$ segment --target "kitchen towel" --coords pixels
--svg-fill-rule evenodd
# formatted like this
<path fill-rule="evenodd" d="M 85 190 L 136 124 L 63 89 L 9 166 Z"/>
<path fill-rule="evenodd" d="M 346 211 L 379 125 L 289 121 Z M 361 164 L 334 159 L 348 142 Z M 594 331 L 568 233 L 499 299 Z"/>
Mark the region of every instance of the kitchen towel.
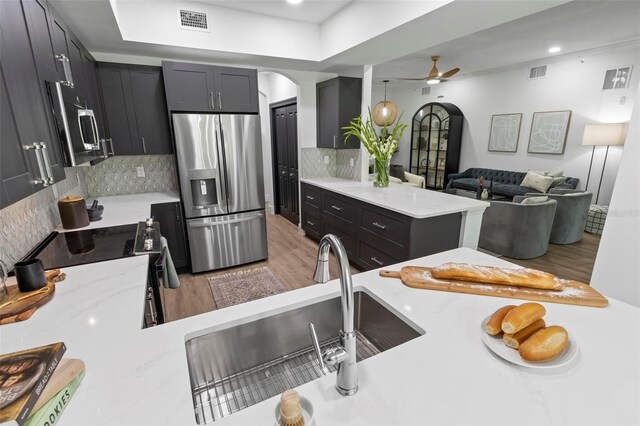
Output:
<path fill-rule="evenodd" d="M 180 282 L 168 247 L 168 243 L 165 237 L 161 237 L 161 241 L 162 249 L 166 250 L 165 263 L 163 273 L 163 284 L 164 288 L 171 289 L 176 289 L 180 287 Z"/>

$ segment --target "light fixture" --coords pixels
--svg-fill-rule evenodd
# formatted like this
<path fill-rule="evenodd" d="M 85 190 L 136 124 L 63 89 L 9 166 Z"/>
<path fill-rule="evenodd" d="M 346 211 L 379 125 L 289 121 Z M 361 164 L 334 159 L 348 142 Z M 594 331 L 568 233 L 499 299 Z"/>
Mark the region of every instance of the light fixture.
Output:
<path fill-rule="evenodd" d="M 553 46 L 548 49 L 549 54 L 550 53 L 557 53 L 561 51 L 561 47 L 557 46 Z"/>
<path fill-rule="evenodd" d="M 299 4 L 303 1 L 301 0 L 287 0 L 288 3 L 293 4 Z"/>
<path fill-rule="evenodd" d="M 607 146 L 605 156 L 595 203 L 597 204 L 600 191 L 608 154 L 609 146 L 616 145 L 623 145 L 625 141 L 627 128 L 627 123 L 595 123 L 586 125 L 583 136 L 582 145 L 593 146 L 588 175 L 585 187 L 585 192 L 588 187 L 593 161 L 596 146 Z"/>
<path fill-rule="evenodd" d="M 440 79 L 434 78 L 432 79 L 428 79 L 426 82 L 427 84 L 432 85 L 438 84 L 440 83 Z"/>
<path fill-rule="evenodd" d="M 397 110 L 396 105 L 392 101 L 388 101 L 386 97 L 386 92 L 387 84 L 390 80 L 383 80 L 385 87 L 384 101 L 381 101 L 376 104 L 373 111 L 373 119 L 376 125 L 381 126 L 386 126 L 391 125 L 395 121 L 397 114 Z"/>

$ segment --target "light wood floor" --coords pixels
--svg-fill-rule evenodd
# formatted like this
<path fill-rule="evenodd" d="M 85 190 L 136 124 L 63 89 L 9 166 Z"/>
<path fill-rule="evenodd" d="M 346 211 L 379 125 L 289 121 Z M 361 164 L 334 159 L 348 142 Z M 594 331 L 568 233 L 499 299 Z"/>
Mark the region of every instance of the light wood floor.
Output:
<path fill-rule="evenodd" d="M 318 245 L 310 239 L 299 234 L 298 227 L 279 215 L 267 215 L 267 224 L 269 259 L 264 261 L 220 271 L 197 274 L 183 274 L 179 276 L 181 284 L 180 288 L 175 290 L 160 289 L 165 313 L 165 322 L 173 321 L 217 309 L 206 278 L 226 273 L 267 266 L 286 288 L 292 290 L 308 286 L 313 284 L 312 276 L 315 266 Z M 560 245 L 550 244 L 548 252 L 543 256 L 530 260 L 504 259 L 525 267 L 529 267 L 545 271 L 563 278 L 589 283 L 600 240 L 600 237 L 585 233 L 582 241 L 569 245 Z M 337 277 L 337 268 L 335 260 L 331 260 L 331 277 Z M 352 273 L 357 274 L 358 270 L 352 267 Z"/>
<path fill-rule="evenodd" d="M 504 257 L 502 258 L 522 266 L 541 270 L 555 275 L 561 278 L 579 281 L 585 283 L 590 283 L 592 272 L 600 241 L 600 237 L 585 232 L 582 240 L 573 244 L 564 245 L 550 244 L 546 254 L 537 258 L 526 260 L 521 260 Z"/>
<path fill-rule="evenodd" d="M 237 271 L 267 266 L 287 289 L 292 290 L 315 284 L 312 278 L 315 266 L 318 247 L 317 243 L 299 234 L 297 226 L 293 224 L 281 216 L 267 214 L 267 231 L 269 256 L 268 260 L 214 272 L 209 272 L 198 274 L 179 274 L 181 286 L 177 289 L 171 290 L 160 289 L 164 308 L 166 322 L 172 321 L 217 309 L 207 279 L 209 277 Z M 337 268 L 335 260 L 331 260 L 330 265 L 331 277 L 337 277 Z M 358 270 L 352 267 L 352 274 L 357 274 Z"/>

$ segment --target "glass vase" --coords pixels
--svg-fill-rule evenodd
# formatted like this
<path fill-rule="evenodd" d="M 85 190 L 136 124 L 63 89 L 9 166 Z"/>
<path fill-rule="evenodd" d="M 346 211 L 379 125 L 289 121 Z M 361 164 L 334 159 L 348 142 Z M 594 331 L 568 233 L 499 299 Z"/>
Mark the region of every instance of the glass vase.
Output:
<path fill-rule="evenodd" d="M 389 186 L 390 159 L 374 159 L 375 168 L 376 176 L 373 185 L 374 187 L 385 188 Z"/>

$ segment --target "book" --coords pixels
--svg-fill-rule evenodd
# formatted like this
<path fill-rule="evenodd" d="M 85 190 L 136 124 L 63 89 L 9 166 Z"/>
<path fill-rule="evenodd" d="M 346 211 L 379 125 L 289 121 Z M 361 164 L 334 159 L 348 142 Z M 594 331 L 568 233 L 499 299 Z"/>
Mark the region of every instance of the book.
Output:
<path fill-rule="evenodd" d="M 54 372 L 51 378 L 32 409 L 32 413 L 38 410 L 79 375 L 84 372 L 85 368 L 84 361 L 77 359 L 63 358 Z"/>
<path fill-rule="evenodd" d="M 34 406 L 53 374 L 66 350 L 64 343 L 60 342 L 3 355 L 0 355 L 0 423 L 23 425 L 29 416 Z"/>
<path fill-rule="evenodd" d="M 81 382 L 85 375 L 85 370 L 83 370 L 56 394 L 50 399 L 38 410 L 31 415 L 24 424 L 24 426 L 52 426 L 57 423 L 59 419 Z"/>

